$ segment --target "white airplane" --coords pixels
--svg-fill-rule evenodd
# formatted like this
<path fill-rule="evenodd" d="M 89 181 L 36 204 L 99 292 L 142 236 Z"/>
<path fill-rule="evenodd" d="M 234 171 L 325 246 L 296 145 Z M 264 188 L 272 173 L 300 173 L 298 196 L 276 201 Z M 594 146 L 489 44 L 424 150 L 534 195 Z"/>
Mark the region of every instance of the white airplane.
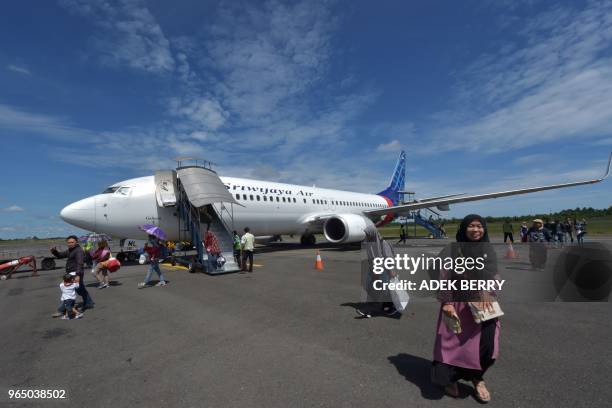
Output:
<path fill-rule="evenodd" d="M 377 195 L 232 177 L 218 177 L 212 170 L 205 170 L 222 183 L 224 197 L 210 199 L 206 205 L 213 205 L 217 213 L 226 222 L 226 228 L 241 231 L 247 226 L 258 236 L 289 235 L 302 235 L 302 244 L 315 244 L 314 233 L 323 233 L 328 242 L 337 243 L 359 242 L 365 238 L 364 229 L 371 224 L 381 225 L 389 222 L 399 215 L 420 209 L 436 207 L 441 210 L 447 210 L 450 204 L 482 200 L 602 182 L 608 176 L 610 169 L 611 153 L 605 174 L 602 178 L 589 180 L 475 195 L 456 194 L 422 199 L 406 203 L 400 203 L 400 197 L 404 189 L 406 154 L 402 151 L 388 187 Z M 144 224 L 155 224 L 165 231 L 169 240 L 181 240 L 181 227 L 179 203 L 170 201 L 169 205 L 159 198 L 170 183 L 170 190 L 177 189 L 176 173 L 172 182 L 167 177 L 161 186 L 157 176 L 148 176 L 121 181 L 110 186 L 101 193 L 70 204 L 61 210 L 60 216 L 65 222 L 86 230 L 105 233 L 117 238 L 133 238 L 143 236 L 138 226 Z M 180 171 L 194 170 L 191 165 L 186 169 L 177 168 L 178 180 L 182 183 L 188 181 L 188 175 Z M 187 191 L 190 200 L 195 193 Z"/>

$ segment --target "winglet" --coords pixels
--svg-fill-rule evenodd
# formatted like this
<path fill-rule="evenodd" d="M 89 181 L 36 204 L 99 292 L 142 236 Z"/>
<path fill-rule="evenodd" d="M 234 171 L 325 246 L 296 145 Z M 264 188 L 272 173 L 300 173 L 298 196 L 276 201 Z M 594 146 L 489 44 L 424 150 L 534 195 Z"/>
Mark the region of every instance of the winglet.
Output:
<path fill-rule="evenodd" d="M 605 179 L 609 176 L 612 159 L 612 153 L 611 151 L 607 165 L 607 169 L 605 174 L 604 175 L 600 180 L 604 180 Z"/>

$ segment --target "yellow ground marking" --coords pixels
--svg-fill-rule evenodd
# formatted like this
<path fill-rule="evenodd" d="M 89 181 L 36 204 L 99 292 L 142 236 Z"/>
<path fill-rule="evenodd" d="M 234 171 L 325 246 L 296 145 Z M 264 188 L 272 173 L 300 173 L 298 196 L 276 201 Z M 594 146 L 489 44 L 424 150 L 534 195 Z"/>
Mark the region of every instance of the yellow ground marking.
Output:
<path fill-rule="evenodd" d="M 188 270 L 188 268 L 184 266 L 180 265 L 172 266 L 173 265 L 162 264 L 161 266 L 166 269 L 175 269 Z"/>
<path fill-rule="evenodd" d="M 184 266 L 180 265 L 173 266 L 169 264 L 160 264 L 161 267 L 169 269 L 173 269 L 188 270 L 188 268 Z M 265 265 L 261 264 L 258 264 L 254 263 L 253 266 L 256 267 L 262 267 Z"/>

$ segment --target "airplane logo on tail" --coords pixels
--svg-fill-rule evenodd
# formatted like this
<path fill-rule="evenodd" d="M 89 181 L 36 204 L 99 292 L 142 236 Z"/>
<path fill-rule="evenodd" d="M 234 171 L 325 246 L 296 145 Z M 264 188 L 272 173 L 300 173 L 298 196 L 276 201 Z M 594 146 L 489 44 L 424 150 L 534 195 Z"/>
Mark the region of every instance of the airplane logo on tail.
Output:
<path fill-rule="evenodd" d="M 386 198 L 389 203 L 391 207 L 399 204 L 401 197 L 401 192 L 405 190 L 405 182 L 406 160 L 406 153 L 402 150 L 400 154 L 388 187 L 384 190 L 378 193 L 377 194 Z"/>

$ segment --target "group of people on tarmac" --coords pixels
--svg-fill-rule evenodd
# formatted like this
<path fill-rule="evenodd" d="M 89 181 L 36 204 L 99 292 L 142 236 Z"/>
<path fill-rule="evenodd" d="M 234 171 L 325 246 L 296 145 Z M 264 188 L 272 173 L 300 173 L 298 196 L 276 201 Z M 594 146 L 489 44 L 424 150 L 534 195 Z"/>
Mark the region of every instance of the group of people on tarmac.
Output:
<path fill-rule="evenodd" d="M 66 272 L 60 285 L 60 290 L 62 294 L 60 300 L 60 304 L 56 312 L 51 317 L 62 317 L 63 319 L 78 318 L 82 318 L 84 310 L 94 308 L 94 303 L 85 286 L 84 277 L 84 267 L 85 253 L 78 243 L 78 238 L 74 235 L 67 237 L 66 242 L 68 249 L 64 251 L 58 251 L 55 246 L 50 249 L 51 253 L 57 258 L 66 258 L 66 263 L 65 270 Z M 76 299 L 77 295 L 81 296 L 83 301 L 80 307 L 75 307 Z"/>
<path fill-rule="evenodd" d="M 235 229 L 232 234 L 232 244 L 234 260 L 243 271 L 253 272 L 253 255 L 255 239 L 254 235 L 250 231 L 250 227 L 244 228 L 244 234 L 241 238 Z M 211 229 L 208 227 L 203 243 L 207 256 L 207 263 L 205 266 L 208 272 L 212 272 L 223 266 L 226 261 L 223 257 L 221 249 L 217 238 Z M 247 260 L 248 262 L 248 270 L 247 267 Z"/>
<path fill-rule="evenodd" d="M 460 396 L 458 382 L 462 380 L 472 383 L 474 396 L 479 401 L 485 403 L 491 400 L 491 395 L 484 381 L 484 375 L 495 362 L 499 355 L 501 313 L 495 292 L 491 291 L 450 289 L 438 291 L 439 308 L 431 368 L 431 381 L 442 388 L 447 395 L 455 398 Z M 440 279 L 453 280 L 498 279 L 496 254 L 490 242 L 485 218 L 472 213 L 463 219 L 456 234 L 456 242 L 449 245 L 440 253 L 440 257 L 484 259 L 484 268 L 458 271 L 444 267 L 438 271 Z M 67 318 L 72 312 L 76 318 L 81 317 L 83 310 L 93 306 L 93 302 L 84 285 L 83 266 L 84 254 L 75 236 L 69 236 L 66 241 L 69 248 L 61 253 L 52 247 L 51 251 L 57 258 L 66 258 L 66 273 L 60 286 L 62 293 L 62 302 L 55 316 Z M 372 260 L 378 256 L 393 256 L 393 248 L 382 239 L 376 228 L 366 229 L 365 258 L 361 261 L 366 271 L 372 271 Z M 242 238 L 233 230 L 234 255 L 242 270 L 252 270 L 254 237 L 246 227 Z M 153 270 L 159 275 L 159 286 L 166 284 L 158 263 L 161 252 L 161 242 L 152 235 L 144 248 L 149 255 L 151 262 L 145 281 L 139 285 L 143 287 L 150 281 Z M 529 243 L 544 245 L 551 240 L 551 234 L 541 219 L 534 219 L 532 227 L 525 232 Z M 209 229 L 204 240 L 206 250 L 213 255 L 220 254 L 216 238 Z M 101 243 L 92 257 L 97 261 L 96 270 L 103 268 L 107 245 Z M 397 315 L 392 305 L 388 300 L 380 302 L 389 315 Z M 74 307 L 77 293 L 83 298 L 83 308 Z M 586 228 L 582 226 L 574 230 L 585 234 Z M 391 270 L 388 278 L 395 276 Z M 365 315 L 364 311 L 357 309 L 360 314 Z M 583 219 L 580 225 L 586 225 Z"/>
<path fill-rule="evenodd" d="M 243 272 L 253 272 L 253 255 L 255 239 L 254 235 L 250 232 L 250 228 L 246 227 L 244 230 L 244 234 L 241 238 L 236 231 L 233 231 L 233 243 L 234 257 Z M 248 262 L 248 269 L 247 266 L 247 260 Z"/>
<path fill-rule="evenodd" d="M 556 218 L 552 223 L 548 220 L 536 219 L 532 221 L 532 226 L 528 227 L 526 222 L 522 222 L 519 231 L 521 242 L 532 242 L 532 232 L 537 231 L 544 229 L 546 242 L 558 246 L 563 246 L 564 243 L 574 242 L 574 234 L 576 237 L 576 241 L 581 245 L 584 241 L 584 237 L 587 232 L 587 223 L 585 219 L 578 220 L 567 217 L 565 221 L 561 221 Z M 512 244 L 514 241 L 513 235 L 514 231 L 513 226 L 508 219 L 503 223 L 504 243 L 509 240 Z"/>
<path fill-rule="evenodd" d="M 110 288 L 109 265 L 112 255 L 107 241 L 103 239 L 97 242 L 95 250 L 92 243 L 87 243 L 87 248 L 83 248 L 78 244 L 78 239 L 74 234 L 66 238 L 68 249 L 64 251 L 58 251 L 56 247 L 51 247 L 50 252 L 57 258 L 66 258 L 66 264 L 65 268 L 66 272 L 60 285 L 61 296 L 59 307 L 52 317 L 62 317 L 62 319 L 79 318 L 83 317 L 83 312 L 87 309 L 93 308 L 95 304 L 85 285 L 84 279 L 85 275 L 84 271 L 86 265 L 91 264 L 91 272 L 98 282 L 98 289 Z M 77 295 L 82 296 L 82 303 L 76 308 L 76 301 Z"/>
<path fill-rule="evenodd" d="M 99 241 L 95 250 L 90 246 L 86 251 L 78 244 L 78 237 L 71 235 L 65 240 L 68 247 L 65 251 L 59 251 L 55 246 L 50 249 L 51 253 L 57 258 L 66 258 L 65 274 L 59 286 L 61 293 L 60 304 L 52 317 L 62 317 L 62 319 L 82 318 L 84 310 L 93 308 L 95 304 L 85 285 L 85 276 L 84 271 L 87 261 L 92 263 L 92 273 L 98 281 L 98 289 L 103 289 L 110 286 L 108 265 L 112 256 L 107 240 Z M 165 243 L 153 235 L 149 235 L 143 249 L 149 261 L 149 266 L 143 282 L 138 284 L 139 289 L 150 286 L 154 272 L 158 277 L 158 281 L 154 286 L 165 286 L 167 282 L 159 266 L 160 261 L 164 259 L 167 254 L 168 248 Z M 242 271 L 253 272 L 253 255 L 255 238 L 247 226 L 243 237 L 239 236 L 235 230 L 233 234 L 233 246 L 235 259 Z M 217 269 L 219 259 L 222 255 L 218 241 L 213 232 L 208 229 L 203 243 L 208 255 L 208 263 L 207 267 L 209 271 Z M 78 294 L 82 299 L 82 303 L 77 306 L 76 301 Z"/>
<path fill-rule="evenodd" d="M 576 241 L 579 245 L 583 244 L 586 233 L 587 223 L 585 219 L 579 221 L 568 218 L 563 222 L 556 220 L 554 222 L 544 221 L 538 218 L 532 221 L 532 227 L 527 227 L 527 222 L 522 222 L 520 229 L 520 234 L 521 242 L 525 243 L 529 243 L 529 257 L 531 265 L 537 269 L 543 269 L 546 264 L 548 247 L 557 248 L 562 247 L 565 243 L 574 242 L 574 232 L 576 236 Z M 504 242 L 505 244 L 508 240 L 513 244 L 513 227 L 509 220 L 506 220 L 503 225 Z"/>

